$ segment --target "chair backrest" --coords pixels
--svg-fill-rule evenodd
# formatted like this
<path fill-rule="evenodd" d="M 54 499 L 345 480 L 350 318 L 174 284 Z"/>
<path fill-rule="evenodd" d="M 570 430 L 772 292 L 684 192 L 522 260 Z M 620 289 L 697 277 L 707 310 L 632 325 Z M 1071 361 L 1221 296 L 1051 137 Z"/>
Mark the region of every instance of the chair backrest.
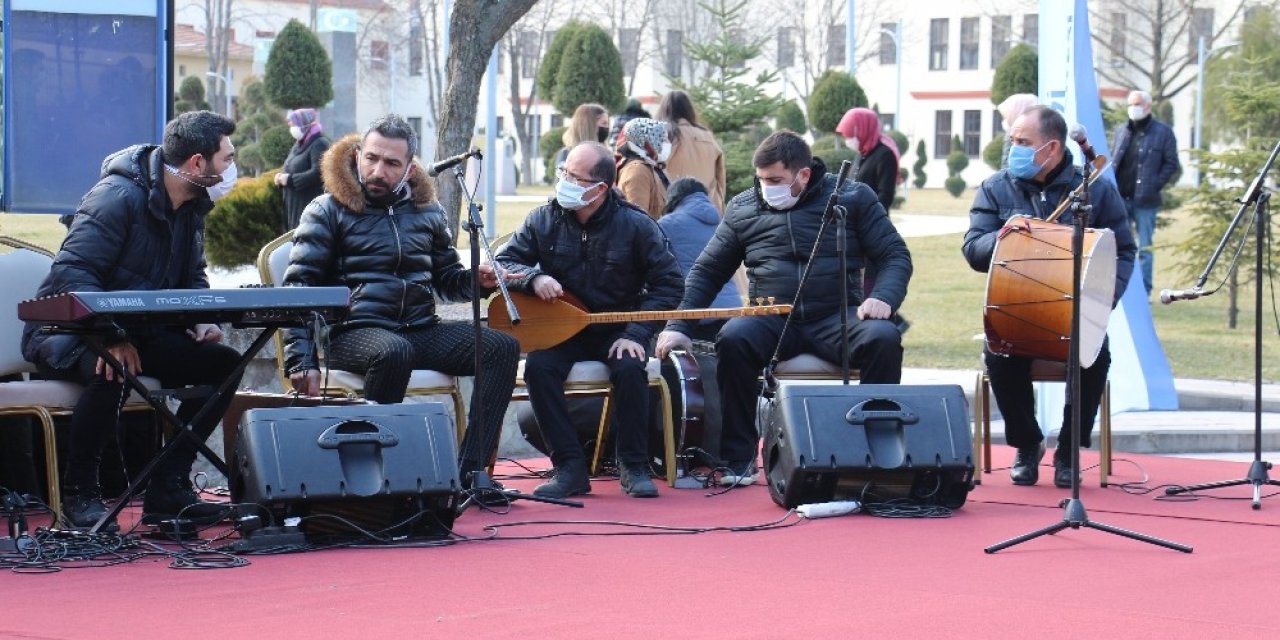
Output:
<path fill-rule="evenodd" d="M 274 239 L 262 248 L 257 259 L 257 265 L 262 283 L 277 286 L 282 282 L 289 263 L 289 255 L 293 246 L 293 232 L 292 230 Z"/>
<path fill-rule="evenodd" d="M 0 254 L 0 307 L 0 375 L 34 371 L 34 366 L 23 359 L 20 344 L 24 323 L 17 319 L 16 308 L 19 302 L 34 297 L 41 283 L 49 272 L 53 261 L 52 255 L 44 249 L 13 238 L 0 236 L 0 245 L 12 248 L 6 253 Z"/>

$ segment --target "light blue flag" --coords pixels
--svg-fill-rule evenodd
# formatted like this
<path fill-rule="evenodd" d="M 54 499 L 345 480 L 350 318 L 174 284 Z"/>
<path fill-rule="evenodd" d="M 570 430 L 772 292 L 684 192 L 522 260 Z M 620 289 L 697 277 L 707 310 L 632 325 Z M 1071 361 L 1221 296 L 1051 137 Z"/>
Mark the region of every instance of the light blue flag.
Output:
<path fill-rule="evenodd" d="M 1039 82 L 1041 102 L 1061 112 L 1068 123 L 1079 123 L 1085 128 L 1089 142 L 1097 153 L 1108 156 L 1107 137 L 1100 111 L 1086 1 L 1040 0 Z M 1178 403 L 1172 373 L 1154 328 L 1146 292 L 1139 274 L 1135 274 L 1110 318 L 1108 329 L 1112 359 L 1110 374 L 1113 413 L 1132 410 L 1177 410 Z M 1040 389 L 1038 408 L 1040 422 L 1046 428 L 1055 428 L 1060 425 L 1063 394 L 1062 384 Z M 1077 161 L 1083 157 L 1075 143 L 1068 140 Z M 1114 173 L 1109 169 L 1101 179 L 1114 180 Z"/>

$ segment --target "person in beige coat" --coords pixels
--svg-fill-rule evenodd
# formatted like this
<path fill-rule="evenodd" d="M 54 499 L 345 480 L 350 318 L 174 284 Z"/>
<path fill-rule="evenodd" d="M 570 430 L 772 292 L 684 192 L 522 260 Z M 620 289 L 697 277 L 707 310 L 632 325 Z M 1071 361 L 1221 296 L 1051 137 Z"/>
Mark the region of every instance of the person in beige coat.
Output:
<path fill-rule="evenodd" d="M 667 201 L 666 192 L 669 182 L 660 165 L 671 153 L 672 145 L 669 140 L 665 123 L 647 118 L 634 118 L 626 123 L 618 150 L 619 159 L 618 164 L 617 187 L 628 201 L 647 212 L 655 221 L 662 216 Z"/>
<path fill-rule="evenodd" d="M 673 89 L 664 96 L 659 106 L 657 118 L 666 122 L 673 146 L 670 157 L 666 162 L 666 174 L 672 180 L 687 177 L 695 178 L 705 186 L 709 197 L 718 210 L 723 214 L 726 188 L 726 178 L 723 152 L 711 131 L 701 124 L 691 100 L 686 92 Z"/>

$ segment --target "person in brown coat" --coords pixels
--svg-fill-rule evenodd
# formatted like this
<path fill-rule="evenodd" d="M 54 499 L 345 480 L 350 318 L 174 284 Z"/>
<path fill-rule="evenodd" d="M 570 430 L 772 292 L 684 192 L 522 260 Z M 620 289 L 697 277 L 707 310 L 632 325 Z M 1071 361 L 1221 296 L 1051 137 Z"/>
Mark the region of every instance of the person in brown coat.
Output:
<path fill-rule="evenodd" d="M 699 120 L 691 100 L 686 92 L 673 89 L 664 96 L 659 106 L 657 118 L 667 123 L 667 127 L 673 146 L 670 158 L 666 159 L 666 174 L 672 180 L 687 177 L 695 178 L 704 185 L 711 200 L 723 215 L 726 186 L 726 178 L 723 151 L 710 131 Z"/>
<path fill-rule="evenodd" d="M 662 216 L 666 203 L 666 192 L 669 182 L 660 165 L 671 154 L 672 145 L 667 136 L 667 127 L 663 122 L 646 118 L 634 118 L 626 123 L 623 130 L 623 141 L 618 148 L 619 159 L 618 166 L 617 187 L 628 201 L 644 211 L 655 221 Z"/>

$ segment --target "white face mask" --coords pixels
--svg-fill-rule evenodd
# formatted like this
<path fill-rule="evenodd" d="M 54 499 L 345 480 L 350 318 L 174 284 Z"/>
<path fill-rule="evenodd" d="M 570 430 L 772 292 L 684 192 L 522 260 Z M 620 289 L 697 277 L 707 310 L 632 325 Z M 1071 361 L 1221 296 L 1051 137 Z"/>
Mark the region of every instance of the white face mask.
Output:
<path fill-rule="evenodd" d="M 791 193 L 792 188 L 798 178 L 798 174 L 792 183 L 783 185 L 761 185 L 762 196 L 769 207 L 776 210 L 787 210 L 794 206 L 799 200 L 799 196 Z"/>
<path fill-rule="evenodd" d="M 658 162 L 663 163 L 667 162 L 672 152 L 673 147 L 671 141 L 664 141 L 658 156 Z"/>
<path fill-rule="evenodd" d="M 1136 121 L 1143 119 L 1147 115 L 1143 106 L 1139 105 L 1130 105 L 1127 110 L 1128 116 L 1131 120 Z"/>
<path fill-rule="evenodd" d="M 597 199 L 599 195 L 588 200 L 583 198 L 584 193 L 602 183 L 597 182 L 589 187 L 584 187 L 563 176 L 556 185 L 556 199 L 562 208 L 571 211 L 580 209 L 589 205 Z"/>
<path fill-rule="evenodd" d="M 300 140 L 303 136 L 303 132 L 300 126 L 290 126 L 289 129 L 290 135 L 296 140 Z"/>
<path fill-rule="evenodd" d="M 856 152 L 860 152 L 860 141 L 857 137 L 845 138 L 846 146 L 851 150 Z"/>
<path fill-rule="evenodd" d="M 221 175 L 222 180 L 218 183 L 207 188 L 209 196 L 215 202 L 229 194 L 235 185 L 238 174 L 236 165 L 233 161 Z"/>

